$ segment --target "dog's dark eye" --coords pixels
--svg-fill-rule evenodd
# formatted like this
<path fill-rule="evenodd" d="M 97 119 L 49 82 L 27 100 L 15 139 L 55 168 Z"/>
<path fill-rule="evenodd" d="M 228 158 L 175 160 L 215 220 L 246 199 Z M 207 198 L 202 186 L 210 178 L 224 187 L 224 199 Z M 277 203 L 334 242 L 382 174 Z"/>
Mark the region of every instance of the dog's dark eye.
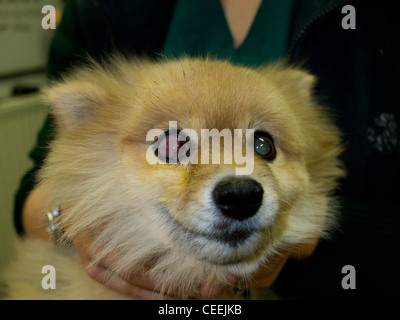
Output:
<path fill-rule="evenodd" d="M 276 155 L 276 151 L 272 137 L 268 134 L 264 132 L 256 132 L 254 138 L 254 149 L 256 153 L 266 160 L 271 161 L 275 159 Z"/>
<path fill-rule="evenodd" d="M 173 131 L 166 131 L 163 136 L 159 142 L 158 147 L 155 151 L 155 154 L 158 158 L 167 163 L 178 163 L 178 154 L 180 147 L 186 143 L 186 141 L 179 141 L 178 138 L 180 130 L 175 130 Z"/>

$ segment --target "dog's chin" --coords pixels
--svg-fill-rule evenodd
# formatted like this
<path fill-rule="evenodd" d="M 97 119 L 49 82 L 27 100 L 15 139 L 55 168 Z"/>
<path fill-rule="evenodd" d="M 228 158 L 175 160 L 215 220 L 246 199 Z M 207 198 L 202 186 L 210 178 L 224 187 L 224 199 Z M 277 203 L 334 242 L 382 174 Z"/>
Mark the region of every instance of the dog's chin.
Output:
<path fill-rule="evenodd" d="M 174 229 L 173 236 L 174 240 L 178 243 L 180 248 L 188 254 L 193 256 L 200 261 L 215 265 L 231 266 L 247 264 L 252 264 L 256 261 L 258 261 L 268 247 L 266 239 L 266 231 L 253 229 L 249 227 L 234 227 L 224 231 L 218 230 L 203 232 L 186 230 L 180 227 Z"/>

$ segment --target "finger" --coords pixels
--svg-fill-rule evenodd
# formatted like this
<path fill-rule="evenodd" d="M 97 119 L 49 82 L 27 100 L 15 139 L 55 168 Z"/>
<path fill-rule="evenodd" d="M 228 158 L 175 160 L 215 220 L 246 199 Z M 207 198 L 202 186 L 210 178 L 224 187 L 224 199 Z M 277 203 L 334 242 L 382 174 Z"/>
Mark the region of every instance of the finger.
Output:
<path fill-rule="evenodd" d="M 130 283 L 121 277 L 114 274 L 106 268 L 99 265 L 87 268 L 87 272 L 92 278 L 108 287 L 110 289 L 123 295 L 128 296 L 135 299 L 150 300 L 174 300 L 174 298 L 169 296 L 163 295 L 157 292 L 147 288 L 141 287 L 135 284 Z"/>
<path fill-rule="evenodd" d="M 102 269 L 105 273 L 104 275 L 108 277 L 114 277 L 118 276 L 119 280 L 120 279 L 125 281 L 126 285 L 130 285 L 136 288 L 141 288 L 145 290 L 152 291 L 157 291 L 158 288 L 162 287 L 162 277 L 158 275 L 149 275 L 142 272 L 134 272 L 133 270 L 129 270 L 125 272 L 114 272 L 113 266 L 115 262 L 119 260 L 120 256 L 115 252 L 106 256 L 102 259 L 95 265 Z"/>
<path fill-rule="evenodd" d="M 170 300 L 175 298 L 169 296 L 160 294 L 154 290 L 160 283 L 161 279 L 155 277 L 151 277 L 143 275 L 134 277 L 133 275 L 129 275 L 119 276 L 112 272 L 109 268 L 117 258 L 115 254 L 104 257 L 99 263 L 95 264 L 93 262 L 92 257 L 94 253 L 89 249 L 90 245 L 86 242 L 81 242 L 80 245 L 81 250 L 80 251 L 81 257 L 86 271 L 91 278 L 104 285 L 110 289 L 124 295 L 135 299 L 158 300 Z"/>

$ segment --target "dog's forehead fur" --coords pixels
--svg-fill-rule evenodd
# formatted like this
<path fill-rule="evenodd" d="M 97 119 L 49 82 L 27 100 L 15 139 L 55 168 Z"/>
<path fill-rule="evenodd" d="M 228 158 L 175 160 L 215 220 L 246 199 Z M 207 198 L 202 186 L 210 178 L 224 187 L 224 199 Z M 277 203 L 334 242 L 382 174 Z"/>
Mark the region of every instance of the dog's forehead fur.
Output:
<path fill-rule="evenodd" d="M 144 140 L 148 130 L 158 128 L 163 129 L 168 128 L 169 121 L 177 121 L 180 129 L 188 128 L 200 131 L 200 129 L 252 129 L 265 131 L 271 134 L 275 139 L 277 146 L 290 153 L 296 154 L 303 149 L 298 147 L 302 142 L 302 132 L 296 120 L 296 113 L 290 105 L 298 106 L 309 103 L 308 96 L 312 84 L 306 84 L 303 89 L 297 84 L 302 83 L 293 77 L 297 72 L 277 66 L 255 70 L 232 65 L 228 62 L 209 59 L 183 59 L 171 62 L 154 63 L 141 60 L 128 61 L 117 57 L 104 67 L 94 64 L 87 68 L 79 69 L 66 78 L 64 82 L 51 87 L 47 95 L 53 108 L 53 112 L 62 128 L 83 129 L 85 123 L 91 127 L 101 128 L 95 122 L 101 123 L 103 130 L 118 130 L 128 138 Z M 285 87 L 291 87 L 290 96 L 285 91 Z M 301 78 L 310 76 L 304 73 Z"/>
<path fill-rule="evenodd" d="M 295 118 L 295 114 L 290 106 L 288 99 L 297 99 L 299 104 L 308 103 L 307 99 L 299 94 L 289 97 L 282 93 L 276 78 L 274 69 L 255 70 L 234 66 L 225 62 L 209 60 L 188 60 L 181 61 L 144 68 L 137 74 L 131 77 L 132 99 L 121 103 L 127 106 L 127 116 L 123 119 L 124 125 L 119 125 L 120 129 L 125 128 L 126 134 L 134 139 L 140 139 L 145 136 L 147 131 L 154 128 L 167 129 L 170 121 L 176 121 L 179 129 L 189 128 L 196 130 L 199 134 L 201 129 L 243 129 L 251 129 L 265 131 L 271 134 L 275 139 L 276 145 L 289 153 L 299 153 L 301 149 L 297 147 L 302 142 L 302 133 Z"/>
<path fill-rule="evenodd" d="M 224 62 L 216 61 L 184 61 L 180 63 L 162 65 L 158 68 L 153 68 L 153 73 L 147 74 L 143 81 L 139 82 L 137 105 L 131 110 L 136 114 L 145 114 L 150 123 L 147 127 L 153 127 L 160 122 L 167 122 L 172 119 L 181 119 L 183 126 L 195 128 L 214 128 L 219 129 L 230 128 L 230 129 L 253 125 L 256 112 L 252 112 L 256 108 L 263 109 L 266 116 L 272 121 L 278 113 L 287 113 L 287 110 L 278 108 L 280 104 L 285 103 L 283 98 L 276 89 L 275 85 L 253 70 L 235 67 Z"/>

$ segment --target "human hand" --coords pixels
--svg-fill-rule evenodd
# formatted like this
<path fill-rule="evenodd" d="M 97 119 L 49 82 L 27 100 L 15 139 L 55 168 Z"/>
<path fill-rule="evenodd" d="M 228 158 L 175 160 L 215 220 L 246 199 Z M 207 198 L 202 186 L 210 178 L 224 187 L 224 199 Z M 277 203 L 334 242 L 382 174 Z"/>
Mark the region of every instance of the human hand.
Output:
<path fill-rule="evenodd" d="M 110 289 L 116 292 L 131 298 L 139 300 L 174 300 L 174 297 L 163 295 L 156 291 L 155 288 L 158 288 L 162 280 L 158 276 L 138 275 L 133 273 L 124 274 L 123 276 L 114 274 L 111 270 L 111 266 L 119 257 L 116 252 L 105 257 L 99 263 L 93 264 L 94 251 L 92 253 L 91 244 L 92 240 L 89 238 L 82 239 L 73 241 L 75 247 L 79 253 L 86 271 L 89 276 L 93 279 L 104 285 Z"/>
<path fill-rule="evenodd" d="M 133 273 L 124 274 L 124 276 L 116 275 L 110 270 L 110 266 L 119 258 L 117 253 L 111 254 L 102 259 L 99 263 L 93 265 L 93 254 L 90 248 L 91 241 L 88 237 L 83 240 L 73 242 L 80 255 L 86 271 L 90 277 L 114 291 L 131 298 L 142 300 L 174 300 L 174 297 L 163 295 L 156 291 L 162 281 L 161 277 L 145 275 L 143 274 L 138 275 Z M 304 260 L 311 256 L 317 246 L 318 238 L 310 243 L 304 244 L 294 250 L 288 251 L 275 255 L 269 260 L 267 265 L 263 265 L 252 274 L 248 279 L 244 279 L 243 287 L 240 289 L 265 288 L 270 287 L 275 281 L 289 258 L 293 258 L 299 260 Z M 229 278 L 230 285 L 221 285 L 203 284 L 200 289 L 201 294 L 201 298 L 215 298 L 223 294 L 229 290 L 234 290 L 238 283 L 242 279 L 232 274 Z"/>

